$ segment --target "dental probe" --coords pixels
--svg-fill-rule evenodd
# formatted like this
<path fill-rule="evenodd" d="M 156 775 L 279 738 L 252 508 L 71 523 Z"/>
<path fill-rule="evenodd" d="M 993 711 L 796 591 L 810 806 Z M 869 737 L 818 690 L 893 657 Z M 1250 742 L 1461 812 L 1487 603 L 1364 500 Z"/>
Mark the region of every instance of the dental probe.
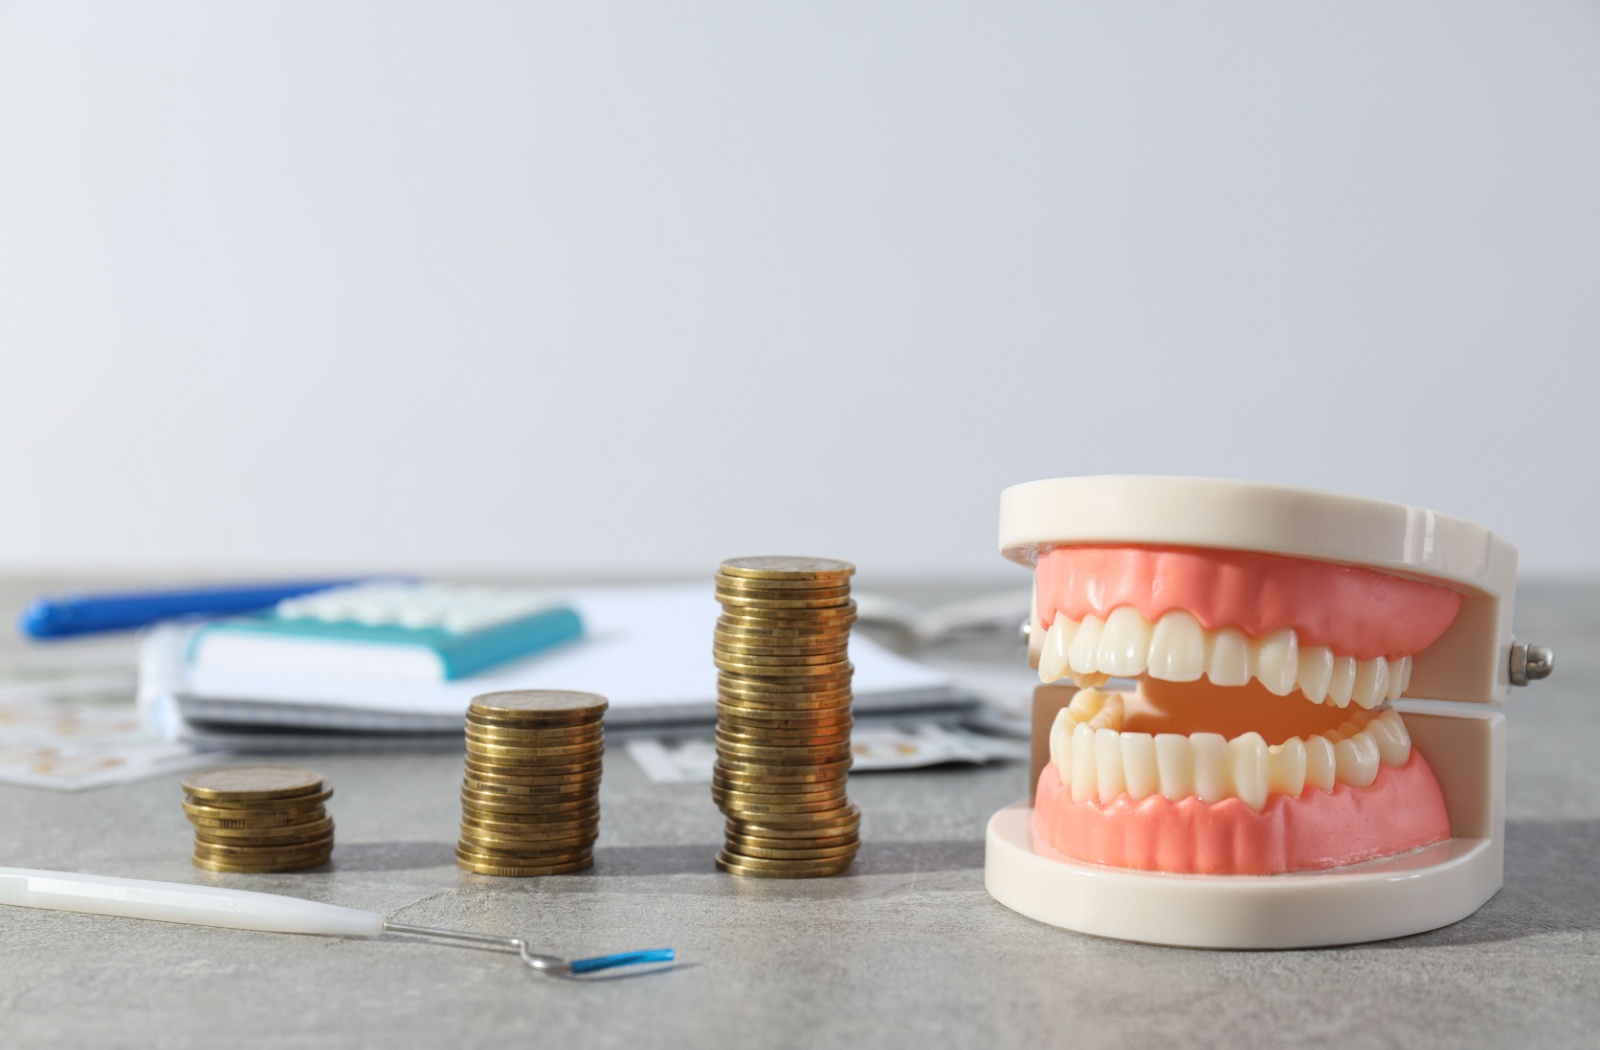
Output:
<path fill-rule="evenodd" d="M 375 937 L 390 932 L 462 942 L 477 946 L 515 951 L 534 971 L 555 976 L 572 976 L 625 966 L 673 962 L 673 949 L 654 949 L 572 960 L 532 952 L 522 938 L 425 927 L 395 922 L 378 913 L 261 892 L 72 873 L 0 867 L 0 905 L 147 919 L 253 931 L 338 936 Z"/>

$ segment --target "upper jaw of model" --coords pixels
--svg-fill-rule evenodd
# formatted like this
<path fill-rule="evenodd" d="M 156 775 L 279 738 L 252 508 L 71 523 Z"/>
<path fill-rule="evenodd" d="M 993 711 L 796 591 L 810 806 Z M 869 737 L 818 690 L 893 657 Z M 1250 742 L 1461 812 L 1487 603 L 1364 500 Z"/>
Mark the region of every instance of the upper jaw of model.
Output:
<path fill-rule="evenodd" d="M 1113 677 L 1153 679 L 1181 683 L 1206 679 L 1218 686 L 1242 686 L 1254 680 L 1279 697 L 1297 691 L 1310 702 L 1369 709 L 1403 694 L 1409 683 L 1413 655 L 1437 640 L 1457 613 L 1463 596 L 1450 588 L 1361 568 L 1258 553 L 1177 548 L 1074 546 L 1044 552 L 1036 565 L 1037 620 L 1048 627 L 1038 662 L 1043 682 L 1067 677 L 1080 686 L 1098 685 Z"/>

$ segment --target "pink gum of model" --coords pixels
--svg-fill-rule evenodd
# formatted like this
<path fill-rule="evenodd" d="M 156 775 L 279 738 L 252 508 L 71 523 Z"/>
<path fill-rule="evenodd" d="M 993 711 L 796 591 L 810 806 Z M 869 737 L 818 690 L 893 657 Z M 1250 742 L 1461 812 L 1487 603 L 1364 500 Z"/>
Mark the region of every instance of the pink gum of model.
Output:
<path fill-rule="evenodd" d="M 1430 767 L 1415 750 L 1403 767 L 1382 766 L 1374 782 L 1363 789 L 1338 782 L 1331 793 L 1309 786 L 1296 799 L 1277 793 L 1258 813 L 1236 797 L 1209 804 L 1194 796 L 1175 802 L 1157 794 L 1135 802 L 1125 793 L 1107 805 L 1092 799 L 1074 803 L 1052 762 L 1040 775 L 1034 820 L 1035 849 L 1043 854 L 1118 867 L 1183 874 L 1273 874 L 1329 868 L 1396 854 L 1450 838 L 1450 829 L 1442 794 Z"/>
<path fill-rule="evenodd" d="M 1039 621 L 1048 629 L 1059 611 L 1077 622 L 1092 613 L 1103 620 L 1115 608 L 1132 605 L 1150 623 L 1176 608 L 1193 614 L 1208 631 L 1233 625 L 1255 638 L 1286 626 L 1295 628 L 1299 645 L 1328 645 L 1335 653 L 1365 659 L 1418 653 L 1438 639 L 1456 616 L 1463 596 L 1451 589 L 1368 570 L 1261 553 L 1154 547 L 1073 546 L 1048 551 L 1039 557 L 1035 576 Z"/>

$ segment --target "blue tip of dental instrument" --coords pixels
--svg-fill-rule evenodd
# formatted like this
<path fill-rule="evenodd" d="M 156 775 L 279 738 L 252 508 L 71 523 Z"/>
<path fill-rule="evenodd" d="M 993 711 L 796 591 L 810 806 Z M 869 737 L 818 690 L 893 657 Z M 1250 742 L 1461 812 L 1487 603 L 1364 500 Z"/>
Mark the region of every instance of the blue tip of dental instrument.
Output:
<path fill-rule="evenodd" d="M 674 949 L 666 948 L 629 952 L 578 960 L 572 960 L 569 964 L 570 972 L 574 974 L 587 973 L 624 966 L 671 962 L 675 960 Z"/>

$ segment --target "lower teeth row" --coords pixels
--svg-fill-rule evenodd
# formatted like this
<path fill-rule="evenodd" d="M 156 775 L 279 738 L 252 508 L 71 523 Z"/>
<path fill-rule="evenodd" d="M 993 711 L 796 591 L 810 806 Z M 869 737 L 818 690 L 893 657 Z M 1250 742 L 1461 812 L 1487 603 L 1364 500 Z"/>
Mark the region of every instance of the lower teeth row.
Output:
<path fill-rule="evenodd" d="M 1383 711 L 1358 724 L 1353 720 L 1318 736 L 1293 738 L 1271 746 L 1254 731 L 1229 740 L 1218 733 L 1168 734 L 1122 732 L 1123 706 L 1120 694 L 1090 688 L 1079 691 L 1070 706 L 1058 713 L 1049 738 L 1052 762 L 1075 803 L 1096 800 L 1105 804 L 1126 793 L 1134 802 L 1158 793 L 1174 802 L 1192 796 L 1210 804 L 1234 797 L 1259 811 L 1273 793 L 1298 797 L 1309 786 L 1329 793 L 1337 782 L 1364 788 L 1374 782 L 1380 765 L 1401 766 L 1409 760 L 1411 744 L 1404 722 L 1395 711 Z"/>

